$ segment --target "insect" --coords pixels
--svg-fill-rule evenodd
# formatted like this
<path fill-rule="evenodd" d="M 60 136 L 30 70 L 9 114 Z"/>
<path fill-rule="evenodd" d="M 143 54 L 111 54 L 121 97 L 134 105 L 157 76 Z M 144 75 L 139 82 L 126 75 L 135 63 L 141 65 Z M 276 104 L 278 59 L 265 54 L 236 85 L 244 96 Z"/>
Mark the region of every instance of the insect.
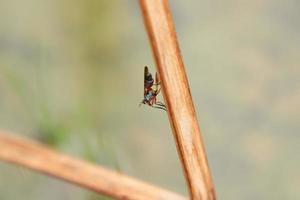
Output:
<path fill-rule="evenodd" d="M 152 75 L 149 71 L 147 66 L 145 66 L 144 71 L 144 97 L 142 101 L 139 105 L 144 104 L 146 104 L 152 107 L 164 110 L 166 111 L 166 107 L 162 102 L 158 101 L 157 100 L 156 98 L 160 91 L 161 90 L 160 85 L 159 77 L 157 73 L 155 75 L 155 83 L 152 77 Z"/>

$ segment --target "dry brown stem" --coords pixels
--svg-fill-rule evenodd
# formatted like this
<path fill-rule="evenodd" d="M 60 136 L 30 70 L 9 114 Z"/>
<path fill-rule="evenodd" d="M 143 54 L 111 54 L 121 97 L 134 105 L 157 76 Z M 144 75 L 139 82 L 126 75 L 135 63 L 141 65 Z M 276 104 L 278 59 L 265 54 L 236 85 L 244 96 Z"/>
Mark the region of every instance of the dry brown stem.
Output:
<path fill-rule="evenodd" d="M 140 0 L 142 10 L 145 24 L 149 37 L 155 59 L 157 65 L 157 69 L 161 79 L 164 98 L 168 111 L 169 120 L 173 130 L 173 134 L 176 142 L 178 153 L 182 163 L 191 198 L 197 200 L 215 200 L 215 195 L 214 188 L 207 160 L 203 141 L 201 137 L 200 130 L 195 111 L 184 66 L 180 52 L 172 19 L 171 14 L 167 0 Z"/>
<path fill-rule="evenodd" d="M 87 162 L 73 158 L 69 156 L 61 154 L 52 150 L 44 145 L 38 143 L 27 139 L 22 139 L 11 135 L 4 131 L 0 131 L 0 160 L 6 161 L 32 169 L 81 186 L 82 187 L 113 197 L 117 199 L 136 200 L 182 200 L 186 198 L 171 192 L 129 177 L 127 176 L 102 167 L 93 165 Z"/>

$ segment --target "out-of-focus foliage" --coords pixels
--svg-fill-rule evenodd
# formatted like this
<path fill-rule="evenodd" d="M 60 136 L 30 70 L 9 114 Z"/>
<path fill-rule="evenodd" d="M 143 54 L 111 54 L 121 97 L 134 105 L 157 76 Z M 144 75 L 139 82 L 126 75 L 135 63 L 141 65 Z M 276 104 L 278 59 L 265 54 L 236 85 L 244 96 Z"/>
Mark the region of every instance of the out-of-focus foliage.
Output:
<path fill-rule="evenodd" d="M 125 0 L 106 1 L 86 0 L 73 1 L 67 0 L 0 0 L 0 127 L 49 144 L 59 151 L 106 166 L 166 188 L 186 194 L 186 189 L 166 113 L 146 107 L 137 108 L 143 94 L 143 65 L 151 66 L 151 72 L 155 70 L 151 51 L 137 1 Z M 300 56 L 300 3 L 294 0 L 230 1 L 170 1 L 194 101 L 197 109 L 217 192 L 219 199 L 269 199 L 276 200 L 300 198 L 299 148 L 300 114 Z M 0 163 L 0 199 L 11 200 L 19 199 L 38 200 L 62 199 L 83 200 L 108 199 L 71 185 L 12 165 Z"/>

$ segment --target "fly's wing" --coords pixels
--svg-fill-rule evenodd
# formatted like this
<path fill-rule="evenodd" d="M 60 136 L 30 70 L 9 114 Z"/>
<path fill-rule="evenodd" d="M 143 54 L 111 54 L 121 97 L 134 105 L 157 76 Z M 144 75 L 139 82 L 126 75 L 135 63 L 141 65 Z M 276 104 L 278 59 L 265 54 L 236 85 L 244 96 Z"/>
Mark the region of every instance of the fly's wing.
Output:
<path fill-rule="evenodd" d="M 147 66 L 145 66 L 144 69 L 144 97 L 146 95 L 147 89 L 146 90 L 147 86 L 147 83 L 146 78 L 148 73 L 149 75 L 149 71 Z"/>
<path fill-rule="evenodd" d="M 144 95 L 146 95 L 147 91 L 150 90 L 153 85 L 154 81 L 150 72 L 149 71 L 147 66 L 145 66 L 144 71 Z"/>

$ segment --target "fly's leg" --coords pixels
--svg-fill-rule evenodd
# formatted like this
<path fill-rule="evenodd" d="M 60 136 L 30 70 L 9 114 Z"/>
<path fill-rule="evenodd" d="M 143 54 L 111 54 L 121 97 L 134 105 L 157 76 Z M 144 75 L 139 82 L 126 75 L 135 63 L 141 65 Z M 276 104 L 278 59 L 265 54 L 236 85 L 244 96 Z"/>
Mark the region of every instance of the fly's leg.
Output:
<path fill-rule="evenodd" d="M 160 84 L 160 79 L 158 74 L 156 71 L 155 78 L 155 83 L 154 84 L 156 88 L 156 92 L 157 90 L 156 94 L 158 94 L 160 90 L 160 86 L 159 88 Z"/>
<path fill-rule="evenodd" d="M 163 103 L 159 101 L 157 101 L 156 104 L 158 105 L 165 106 L 164 103 Z"/>
<path fill-rule="evenodd" d="M 152 105 L 156 102 L 154 102 L 154 98 L 151 98 L 148 102 L 149 107 L 150 106 L 154 106 Z"/>
<path fill-rule="evenodd" d="M 142 104 L 146 104 L 145 103 L 144 99 L 143 101 L 139 103 L 139 108 Z"/>
<path fill-rule="evenodd" d="M 165 106 L 161 106 L 155 105 L 151 107 L 161 109 L 167 111 L 166 107 Z"/>
<path fill-rule="evenodd" d="M 158 102 L 157 100 L 156 105 L 164 107 L 166 107 L 165 104 L 159 101 Z"/>
<path fill-rule="evenodd" d="M 155 105 L 153 107 L 165 110 L 166 112 L 166 107 L 162 102 L 158 101 L 157 102 L 155 97 Z"/>

